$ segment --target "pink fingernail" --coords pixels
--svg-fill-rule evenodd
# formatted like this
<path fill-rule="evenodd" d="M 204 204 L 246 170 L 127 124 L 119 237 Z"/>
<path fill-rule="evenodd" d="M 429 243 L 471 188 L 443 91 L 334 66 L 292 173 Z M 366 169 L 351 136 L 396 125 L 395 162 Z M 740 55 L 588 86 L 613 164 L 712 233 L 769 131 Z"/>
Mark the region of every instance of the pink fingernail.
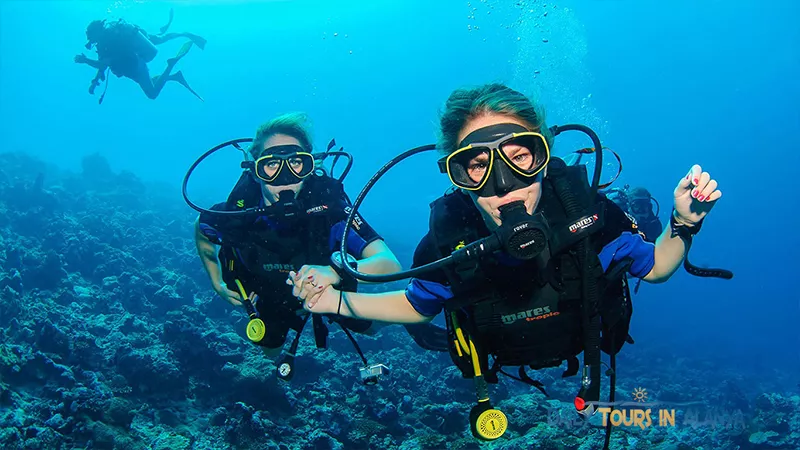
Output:
<path fill-rule="evenodd" d="M 699 179 L 694 179 L 694 184 L 699 184 Z"/>
<path fill-rule="evenodd" d="M 695 189 L 693 190 L 691 195 L 696 198 L 697 196 L 697 189 Z"/>
<path fill-rule="evenodd" d="M 703 200 L 705 197 L 702 195 L 700 195 L 696 198 L 700 201 L 704 201 Z"/>

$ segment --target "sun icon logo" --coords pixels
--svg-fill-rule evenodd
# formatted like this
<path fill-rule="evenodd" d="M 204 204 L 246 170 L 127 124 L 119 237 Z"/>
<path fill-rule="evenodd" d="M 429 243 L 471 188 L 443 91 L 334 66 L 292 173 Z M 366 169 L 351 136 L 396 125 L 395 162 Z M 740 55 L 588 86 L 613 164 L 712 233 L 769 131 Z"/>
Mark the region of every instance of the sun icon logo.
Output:
<path fill-rule="evenodd" d="M 641 402 L 645 402 L 647 399 L 647 394 L 648 396 L 646 389 L 639 387 L 638 387 L 634 389 L 633 394 L 632 394 L 635 401 Z"/>

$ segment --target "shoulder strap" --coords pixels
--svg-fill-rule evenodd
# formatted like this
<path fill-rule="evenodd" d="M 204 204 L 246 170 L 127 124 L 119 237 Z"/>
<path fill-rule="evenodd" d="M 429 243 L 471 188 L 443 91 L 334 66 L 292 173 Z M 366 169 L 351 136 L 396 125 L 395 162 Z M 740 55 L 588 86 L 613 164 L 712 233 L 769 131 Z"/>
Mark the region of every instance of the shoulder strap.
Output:
<path fill-rule="evenodd" d="M 244 171 L 239 178 L 236 184 L 229 195 L 226 203 L 229 209 L 234 211 L 257 206 L 261 200 L 261 188 L 259 183 L 255 180 L 249 171 Z"/>
<path fill-rule="evenodd" d="M 477 239 L 477 233 L 471 224 L 475 222 L 476 210 L 469 205 L 469 199 L 458 190 L 441 197 L 430 204 L 431 210 L 429 225 L 433 242 L 439 257 L 446 257 L 460 245 L 465 245 Z"/>
<path fill-rule="evenodd" d="M 588 235 L 603 229 L 605 218 L 605 204 L 592 197 L 585 165 L 567 166 L 560 158 L 551 158 L 551 162 L 548 166 L 548 174 L 543 185 L 542 206 L 552 226 L 552 233 L 550 239 L 551 254 L 556 255 L 573 245 Z"/>
<path fill-rule="evenodd" d="M 442 197 L 431 203 L 431 210 L 430 223 L 431 237 L 439 258 L 448 256 L 455 250 L 480 238 L 479 228 L 484 226 L 480 213 L 473 205 L 468 197 L 460 191 L 455 191 Z M 481 266 L 473 261 L 468 261 L 457 265 L 443 268 L 454 294 L 453 298 L 447 301 L 445 307 L 451 310 L 478 301 L 483 293 L 487 292 L 487 284 Z"/>

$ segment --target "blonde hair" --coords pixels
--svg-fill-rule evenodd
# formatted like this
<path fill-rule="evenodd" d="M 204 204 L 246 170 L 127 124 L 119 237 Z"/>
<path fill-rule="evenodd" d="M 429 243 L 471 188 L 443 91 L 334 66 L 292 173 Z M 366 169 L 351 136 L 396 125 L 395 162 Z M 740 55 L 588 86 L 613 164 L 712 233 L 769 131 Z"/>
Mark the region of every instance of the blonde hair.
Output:
<path fill-rule="evenodd" d="M 291 136 L 297 139 L 302 147 L 309 153 L 313 152 L 311 135 L 310 131 L 311 125 L 307 115 L 301 112 L 291 112 L 276 117 L 261 125 L 257 130 L 249 151 L 253 159 L 257 159 L 263 150 L 264 142 L 273 135 L 280 134 Z"/>
<path fill-rule="evenodd" d="M 445 107 L 440 119 L 439 146 L 440 151 L 449 154 L 456 150 L 458 136 L 460 132 L 469 121 L 486 114 L 498 114 L 516 117 L 529 125 L 531 130 L 541 133 L 547 141 L 548 145 L 552 145 L 553 136 L 545 123 L 544 111 L 521 93 L 499 83 L 492 83 L 473 88 L 458 89 L 451 93 L 446 102 Z"/>

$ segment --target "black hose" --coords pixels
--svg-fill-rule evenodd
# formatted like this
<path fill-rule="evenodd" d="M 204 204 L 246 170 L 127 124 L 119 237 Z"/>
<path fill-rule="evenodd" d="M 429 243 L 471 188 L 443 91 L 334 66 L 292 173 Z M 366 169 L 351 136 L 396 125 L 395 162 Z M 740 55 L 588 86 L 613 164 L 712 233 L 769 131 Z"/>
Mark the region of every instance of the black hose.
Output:
<path fill-rule="evenodd" d="M 586 126 L 578 124 L 567 124 L 569 125 L 553 126 L 551 129 L 555 137 L 563 131 L 580 131 L 588 135 L 592 141 L 596 150 L 593 152 L 595 155 L 595 167 L 591 185 L 591 189 L 596 193 L 599 189 L 603 157 L 602 146 L 598 136 L 592 129 Z"/>
<path fill-rule="evenodd" d="M 243 211 L 214 211 L 208 210 L 197 205 L 190 200 L 189 200 L 187 192 L 188 181 L 195 168 L 206 158 L 223 147 L 230 145 L 235 145 L 246 142 L 252 142 L 253 138 L 239 138 L 224 142 L 214 147 L 206 152 L 191 165 L 184 178 L 182 184 L 182 194 L 185 201 L 191 208 L 199 212 L 209 212 L 217 214 L 241 214 Z"/>
<path fill-rule="evenodd" d="M 347 238 L 355 216 L 358 209 L 365 197 L 380 178 L 390 169 L 406 158 L 427 151 L 436 149 L 435 144 L 430 144 L 414 148 L 403 153 L 392 159 L 373 175 L 358 195 L 347 218 L 341 239 L 340 251 L 342 255 L 347 255 Z M 440 268 L 450 263 L 452 256 L 449 256 L 438 261 L 416 268 L 391 274 L 374 275 L 360 272 L 353 268 L 348 264 L 343 264 L 342 267 L 348 274 L 361 281 L 372 282 L 388 282 L 400 280 L 417 276 L 419 274 Z"/>

